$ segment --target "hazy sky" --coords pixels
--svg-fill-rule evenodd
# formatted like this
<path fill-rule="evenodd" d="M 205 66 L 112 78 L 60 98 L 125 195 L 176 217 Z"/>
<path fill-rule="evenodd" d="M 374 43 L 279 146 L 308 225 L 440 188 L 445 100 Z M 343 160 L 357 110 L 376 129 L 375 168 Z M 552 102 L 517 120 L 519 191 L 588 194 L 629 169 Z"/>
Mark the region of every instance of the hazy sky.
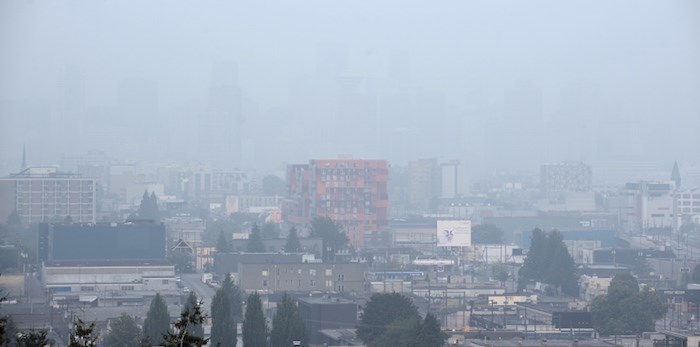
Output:
<path fill-rule="evenodd" d="M 62 154 L 75 155 L 98 149 L 122 159 L 275 170 L 285 163 L 348 154 L 358 157 L 385 158 L 396 164 L 423 157 L 456 158 L 475 170 L 531 169 L 546 161 L 583 160 L 590 162 L 629 160 L 700 162 L 700 1 L 262 1 L 114 1 L 0 0 L 0 172 L 16 171 L 24 143 L 32 165 L 58 163 Z"/>

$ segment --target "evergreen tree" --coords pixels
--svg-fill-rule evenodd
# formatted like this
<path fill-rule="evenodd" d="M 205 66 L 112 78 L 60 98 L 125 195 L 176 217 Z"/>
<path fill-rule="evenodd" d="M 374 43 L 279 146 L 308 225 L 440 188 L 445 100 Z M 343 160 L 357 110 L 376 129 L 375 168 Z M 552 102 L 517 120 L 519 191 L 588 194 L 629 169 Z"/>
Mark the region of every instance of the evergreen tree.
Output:
<path fill-rule="evenodd" d="M 346 234 L 342 232 L 340 226 L 328 217 L 316 217 L 311 221 L 310 235 L 314 237 L 318 237 L 322 239 L 322 243 L 323 247 L 322 252 L 322 258 L 324 262 L 335 261 L 335 255 L 337 251 L 346 248 L 348 243 L 348 239 Z"/>
<path fill-rule="evenodd" d="M 415 341 L 415 346 L 428 347 L 439 347 L 443 346 L 448 336 L 441 330 L 440 324 L 437 319 L 432 313 L 428 313 L 423 321 L 420 325 Z"/>
<path fill-rule="evenodd" d="M 401 320 L 419 317 L 417 308 L 409 298 L 398 293 L 384 293 L 382 294 L 373 294 L 368 301 L 362 314 L 360 320 L 357 330 L 357 336 L 368 345 L 372 345 L 386 330 L 387 325 L 396 320 Z"/>
<path fill-rule="evenodd" d="M 230 317 L 234 320 L 238 320 L 242 319 L 242 301 L 241 292 L 238 286 L 235 285 L 231 276 L 230 273 L 227 273 L 224 280 L 221 288 L 228 298 L 230 306 Z"/>
<path fill-rule="evenodd" d="M 216 247 L 217 253 L 224 253 L 231 252 L 231 248 L 230 244 L 222 230 L 221 232 L 220 230 L 217 240 Z"/>
<path fill-rule="evenodd" d="M 252 229 L 250 235 L 247 246 L 247 252 L 265 252 L 265 247 L 260 234 L 260 230 L 256 223 L 254 224 Z"/>
<path fill-rule="evenodd" d="M 182 315 L 188 315 L 189 318 L 194 312 L 201 309 L 199 301 L 194 291 L 191 291 L 185 304 L 183 308 Z M 195 336 L 203 337 L 204 333 L 202 325 L 195 322 L 189 322 L 186 326 L 188 335 Z"/>
<path fill-rule="evenodd" d="M 235 322 L 231 316 L 230 301 L 222 287 L 216 291 L 211 304 L 212 319 L 211 336 L 211 346 L 230 347 L 235 347 L 237 342 L 237 335 Z"/>
<path fill-rule="evenodd" d="M 162 344 L 164 335 L 170 333 L 170 317 L 166 303 L 162 298 L 158 292 L 153 300 L 152 300 L 143 325 L 143 337 L 147 344 L 158 345 Z"/>
<path fill-rule="evenodd" d="M 138 217 L 142 219 L 152 219 L 152 213 L 150 209 L 151 208 L 150 203 L 150 197 L 147 190 L 145 190 L 142 196 L 138 211 Z"/>
<path fill-rule="evenodd" d="M 520 276 L 522 280 L 532 280 L 546 283 L 555 287 L 564 294 L 571 296 L 578 296 L 579 289 L 576 274 L 576 265 L 567 248 L 560 233 L 555 230 L 547 234 L 539 229 L 534 229 L 532 235 L 532 239 L 531 246 L 524 264 L 520 271 Z M 522 288 L 523 283 L 519 284 Z"/>
<path fill-rule="evenodd" d="M 142 338 L 141 335 L 141 331 L 137 325 L 133 317 L 130 316 L 123 312 L 120 317 L 111 321 L 110 325 L 111 329 L 109 333 L 105 338 L 104 343 L 104 347 L 127 347 L 138 346 Z"/>
<path fill-rule="evenodd" d="M 308 335 L 305 324 L 300 315 L 298 309 L 293 300 L 286 292 L 282 298 L 281 302 L 277 306 L 277 312 L 274 317 L 272 323 L 272 328 L 270 334 L 271 347 L 283 347 L 292 346 L 293 341 L 301 341 L 301 346 L 308 347 Z"/>
<path fill-rule="evenodd" d="M 87 326 L 85 324 L 82 320 L 78 318 L 74 323 L 74 328 L 70 335 L 70 342 L 68 347 L 97 347 L 97 342 L 98 336 L 95 331 L 95 324 L 94 322 Z"/>
<path fill-rule="evenodd" d="M 201 303 L 197 301 L 195 296 L 195 301 L 187 306 L 185 310 L 183 310 L 180 317 L 175 323 L 175 332 L 169 332 L 165 337 L 164 347 L 200 347 L 206 345 L 210 340 L 203 337 L 202 324 L 206 322 L 206 317 L 201 310 Z M 199 327 L 199 329 L 190 329 L 193 327 Z"/>
<path fill-rule="evenodd" d="M 153 219 L 155 223 L 159 223 L 160 221 L 160 212 L 158 206 L 158 202 L 157 197 L 154 192 L 152 192 L 149 199 L 149 208 L 152 218 L 150 219 Z"/>
<path fill-rule="evenodd" d="M 64 219 L 63 220 L 63 224 L 68 225 L 73 223 L 73 220 L 71 216 L 70 215 L 66 215 Z"/>
<path fill-rule="evenodd" d="M 244 321 L 243 324 L 243 347 L 265 347 L 267 344 L 267 324 L 262 309 L 262 305 L 260 297 L 256 292 L 248 297 Z"/>
<path fill-rule="evenodd" d="M 286 240 L 286 245 L 285 243 L 284 251 L 288 253 L 293 253 L 300 252 L 302 249 L 300 241 L 297 232 L 296 228 L 292 227 L 290 230 Z"/>
<path fill-rule="evenodd" d="M 43 329 L 41 330 L 33 330 L 25 332 L 21 332 L 17 335 L 15 339 L 16 343 L 16 347 L 38 347 L 53 346 L 53 343 L 49 340 L 47 336 L 49 331 Z"/>
<path fill-rule="evenodd" d="M 19 227 L 22 225 L 21 218 L 18 213 L 17 210 L 13 210 L 7 218 L 7 220 L 6 224 L 10 227 Z"/>

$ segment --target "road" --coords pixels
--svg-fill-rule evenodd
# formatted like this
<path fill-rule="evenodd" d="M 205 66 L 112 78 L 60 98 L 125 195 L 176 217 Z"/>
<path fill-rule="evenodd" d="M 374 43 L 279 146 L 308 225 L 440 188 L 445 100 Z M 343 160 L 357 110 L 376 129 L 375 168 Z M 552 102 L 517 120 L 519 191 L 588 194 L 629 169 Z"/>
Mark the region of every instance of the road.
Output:
<path fill-rule="evenodd" d="M 209 317 L 211 317 L 211 305 L 212 299 L 215 293 L 215 290 L 201 281 L 201 274 L 180 274 L 182 285 L 190 288 L 196 295 L 199 300 L 203 302 L 202 311 Z M 211 319 L 208 319 L 206 324 L 203 325 L 205 335 L 209 335 L 211 327 Z"/>

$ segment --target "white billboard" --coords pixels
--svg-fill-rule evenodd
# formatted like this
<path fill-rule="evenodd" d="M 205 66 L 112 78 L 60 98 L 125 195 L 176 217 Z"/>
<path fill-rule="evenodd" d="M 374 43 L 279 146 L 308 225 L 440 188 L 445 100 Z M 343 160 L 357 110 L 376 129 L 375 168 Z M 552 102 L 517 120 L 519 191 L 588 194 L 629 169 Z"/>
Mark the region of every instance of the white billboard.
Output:
<path fill-rule="evenodd" d="M 466 247 L 471 246 L 471 221 L 467 220 L 439 220 L 437 223 L 437 247 Z"/>

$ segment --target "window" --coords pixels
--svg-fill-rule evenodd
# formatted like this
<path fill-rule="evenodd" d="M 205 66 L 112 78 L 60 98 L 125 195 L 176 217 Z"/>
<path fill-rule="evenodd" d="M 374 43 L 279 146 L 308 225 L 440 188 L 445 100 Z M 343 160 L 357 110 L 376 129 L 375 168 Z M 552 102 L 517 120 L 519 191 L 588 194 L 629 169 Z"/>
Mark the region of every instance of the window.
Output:
<path fill-rule="evenodd" d="M 332 273 L 332 269 L 326 269 L 325 271 L 325 275 L 327 276 L 331 276 L 333 275 Z"/>
<path fill-rule="evenodd" d="M 325 282 L 327 288 L 333 288 L 333 281 L 331 280 L 326 280 L 326 284 Z"/>
<path fill-rule="evenodd" d="M 265 278 L 262 282 L 262 286 L 265 287 L 269 286 L 268 285 L 268 280 L 266 279 Z"/>
<path fill-rule="evenodd" d="M 310 269 L 309 271 L 309 275 L 312 276 L 316 276 L 316 269 Z"/>
<path fill-rule="evenodd" d="M 135 286 L 121 286 L 121 290 L 124 291 L 133 291 L 135 290 Z"/>
<path fill-rule="evenodd" d="M 338 276 L 338 280 L 341 281 L 345 280 L 344 279 L 344 274 L 339 274 Z"/>
<path fill-rule="evenodd" d="M 90 292 L 95 291 L 95 287 L 91 286 L 81 286 L 80 289 L 80 291 Z M 122 287 L 122 290 L 125 290 L 124 287 Z M 133 289 L 133 286 L 132 287 Z"/>
<path fill-rule="evenodd" d="M 162 284 L 165 285 L 169 284 L 169 280 L 165 279 L 163 281 L 162 279 Z"/>
<path fill-rule="evenodd" d="M 268 269 L 263 269 L 262 272 L 262 276 L 265 277 L 269 276 L 269 273 Z"/>
<path fill-rule="evenodd" d="M 310 284 L 309 282 L 310 287 L 312 287 L 312 288 L 316 286 L 316 281 L 314 280 L 310 280 Z"/>
<path fill-rule="evenodd" d="M 337 291 L 339 292 L 343 292 L 344 290 L 344 285 L 340 284 L 339 286 L 338 284 Z"/>

